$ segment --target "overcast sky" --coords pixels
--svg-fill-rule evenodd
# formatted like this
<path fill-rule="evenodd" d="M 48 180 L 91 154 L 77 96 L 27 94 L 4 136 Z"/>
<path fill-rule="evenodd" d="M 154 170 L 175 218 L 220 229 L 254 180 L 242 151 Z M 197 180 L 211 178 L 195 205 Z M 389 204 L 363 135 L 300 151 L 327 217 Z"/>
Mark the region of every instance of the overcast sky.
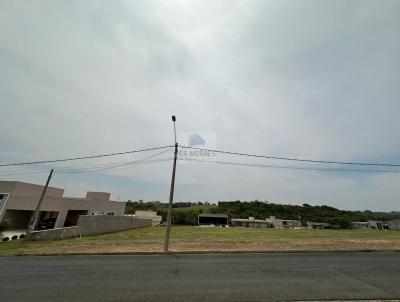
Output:
<path fill-rule="evenodd" d="M 0 72 L 1 138 L 0 163 L 62 158 L 131 150 L 173 144 L 172 114 L 177 115 L 177 133 L 215 133 L 217 149 L 280 156 L 332 160 L 400 163 L 400 1 L 381 0 L 371 1 L 214 1 L 21 1 L 1 0 L 0 5 Z M 324 204 L 345 209 L 400 210 L 400 173 L 316 171 L 178 162 L 175 201 L 261 200 L 295 204 Z M 51 185 L 66 188 L 66 195 L 81 196 L 88 190 L 110 191 L 114 199 L 168 200 L 172 161 L 132 165 L 93 173 L 68 174 L 56 173 Z M 136 160 L 159 152 L 147 153 L 94 160 L 17 168 L 0 168 L 0 179 L 45 183 L 46 174 L 33 174 L 52 168 L 61 169 Z M 341 169 L 350 167 L 304 164 L 218 155 L 218 160 L 269 165 Z M 154 158 L 172 158 L 170 152 Z"/>

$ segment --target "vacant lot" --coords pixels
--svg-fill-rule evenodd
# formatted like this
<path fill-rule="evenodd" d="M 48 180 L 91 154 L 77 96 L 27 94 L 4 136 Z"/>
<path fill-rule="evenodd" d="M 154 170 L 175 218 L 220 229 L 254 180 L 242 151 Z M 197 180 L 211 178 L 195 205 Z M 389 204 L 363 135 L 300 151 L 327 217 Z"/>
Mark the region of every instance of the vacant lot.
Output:
<path fill-rule="evenodd" d="M 170 250 L 182 252 L 223 251 L 287 251 L 344 250 L 380 250 L 385 251 L 400 250 L 400 231 L 372 231 L 350 230 L 289 230 L 242 228 L 208 228 L 184 226 L 173 226 L 172 231 Z M 163 226 L 142 229 L 125 231 L 117 233 L 58 241 L 26 242 L 21 240 L 4 243 L 0 243 L 0 255 L 26 254 L 95 253 L 122 253 L 145 252 L 161 252 L 165 229 Z"/>

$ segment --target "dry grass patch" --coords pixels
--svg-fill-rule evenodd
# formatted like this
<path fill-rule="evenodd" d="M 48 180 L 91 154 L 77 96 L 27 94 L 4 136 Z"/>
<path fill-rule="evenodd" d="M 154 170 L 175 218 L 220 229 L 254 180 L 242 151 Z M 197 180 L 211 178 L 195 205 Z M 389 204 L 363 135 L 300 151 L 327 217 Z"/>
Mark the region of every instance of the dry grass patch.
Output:
<path fill-rule="evenodd" d="M 288 230 L 241 228 L 208 228 L 184 226 L 174 226 L 172 229 L 170 250 L 178 252 L 237 251 L 306 251 L 325 250 L 329 251 L 342 250 L 379 250 L 383 251 L 400 250 L 400 232 L 394 231 L 331 230 Z M 33 254 L 72 254 L 81 253 L 85 254 L 108 253 L 162 252 L 165 227 L 153 227 L 143 229 L 131 230 L 110 234 L 57 241 L 27 242 L 20 240 L 0 244 L 0 255 Z"/>

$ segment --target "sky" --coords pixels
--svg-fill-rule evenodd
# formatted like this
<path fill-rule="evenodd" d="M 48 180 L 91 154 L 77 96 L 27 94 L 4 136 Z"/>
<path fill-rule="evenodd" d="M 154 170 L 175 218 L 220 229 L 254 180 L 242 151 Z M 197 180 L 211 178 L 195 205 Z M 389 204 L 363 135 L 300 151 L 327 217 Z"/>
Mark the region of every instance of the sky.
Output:
<path fill-rule="evenodd" d="M 174 144 L 171 115 L 176 115 L 178 139 L 187 134 L 198 134 L 218 149 L 238 152 L 322 160 L 400 163 L 400 54 L 400 1 L 382 0 L 322 1 L 317 0 L 279 1 L 216 1 L 212 0 L 186 1 L 38 1 L 21 1 L 1 0 L 0 5 L 0 74 L 1 142 L 0 163 L 54 159 L 133 150 Z M 395 169 L 379 168 L 386 172 L 308 170 L 192 162 L 180 160 L 177 165 L 175 201 L 259 200 L 279 203 L 325 205 L 346 209 L 390 211 L 400 209 L 400 175 Z M 113 200 L 168 200 L 173 155 L 171 150 L 162 154 L 158 150 L 106 158 L 42 165 L 0 168 L 0 179 L 44 184 L 50 167 L 57 171 L 50 185 L 65 188 L 68 196 L 83 196 L 88 191 L 111 191 Z M 360 167 L 298 163 L 217 154 L 217 161 L 323 169 L 352 169 Z M 96 167 L 112 163 L 136 161 L 150 156 L 155 161 L 88 173 L 61 173 L 73 168 Z"/>

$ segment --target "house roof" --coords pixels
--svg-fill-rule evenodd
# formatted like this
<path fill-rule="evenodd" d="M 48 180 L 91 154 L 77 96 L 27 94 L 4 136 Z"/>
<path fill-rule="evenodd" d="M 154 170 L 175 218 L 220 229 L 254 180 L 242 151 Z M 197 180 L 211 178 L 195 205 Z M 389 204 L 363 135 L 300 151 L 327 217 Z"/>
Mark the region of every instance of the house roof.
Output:
<path fill-rule="evenodd" d="M 269 223 L 269 224 L 271 223 L 265 220 L 255 219 L 247 219 L 235 218 L 230 220 L 233 222 L 250 222 L 255 223 L 253 222 L 258 223 Z"/>
<path fill-rule="evenodd" d="M 205 217 L 220 218 L 228 218 L 228 215 L 224 214 L 216 214 L 206 213 L 202 213 L 197 216 L 201 217 Z"/>

